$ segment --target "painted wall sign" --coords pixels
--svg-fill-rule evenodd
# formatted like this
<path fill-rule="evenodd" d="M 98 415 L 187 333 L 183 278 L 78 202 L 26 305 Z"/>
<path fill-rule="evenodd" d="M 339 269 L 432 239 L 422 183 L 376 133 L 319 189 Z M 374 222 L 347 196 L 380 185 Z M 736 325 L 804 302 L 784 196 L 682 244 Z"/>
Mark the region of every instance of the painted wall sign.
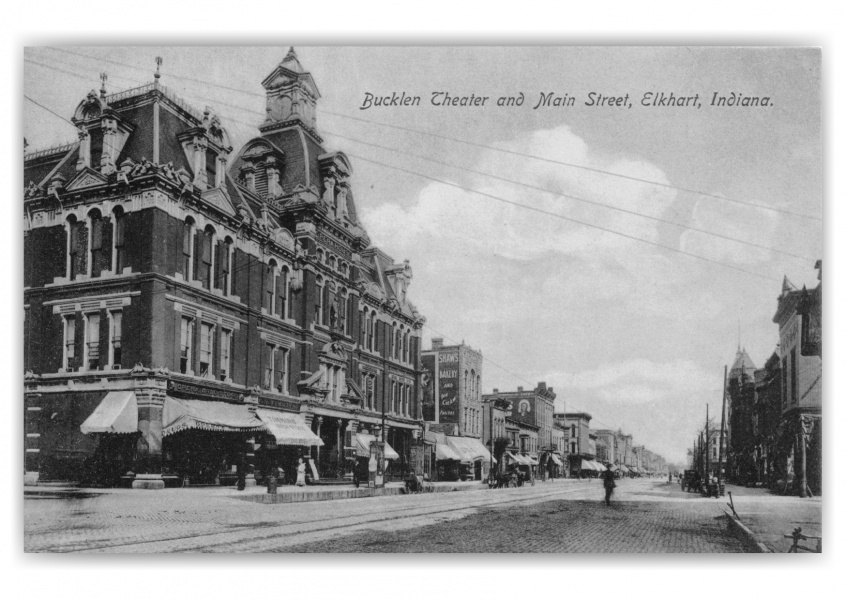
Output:
<path fill-rule="evenodd" d="M 459 359 L 457 351 L 438 354 L 438 387 L 439 423 L 459 423 L 458 398 L 459 379 L 458 375 Z"/>
<path fill-rule="evenodd" d="M 225 390 L 177 381 L 170 379 L 167 386 L 168 391 L 181 394 L 209 397 L 230 402 L 243 402 L 244 395 L 237 392 Z"/>

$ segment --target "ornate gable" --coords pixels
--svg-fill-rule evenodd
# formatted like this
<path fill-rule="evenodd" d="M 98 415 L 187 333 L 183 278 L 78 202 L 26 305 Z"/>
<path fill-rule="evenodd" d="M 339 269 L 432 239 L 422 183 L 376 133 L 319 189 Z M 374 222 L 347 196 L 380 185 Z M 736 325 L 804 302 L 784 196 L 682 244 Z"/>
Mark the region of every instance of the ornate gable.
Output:
<path fill-rule="evenodd" d="M 107 177 L 89 167 L 84 167 L 66 186 L 66 191 L 71 191 L 105 184 L 108 180 Z"/>

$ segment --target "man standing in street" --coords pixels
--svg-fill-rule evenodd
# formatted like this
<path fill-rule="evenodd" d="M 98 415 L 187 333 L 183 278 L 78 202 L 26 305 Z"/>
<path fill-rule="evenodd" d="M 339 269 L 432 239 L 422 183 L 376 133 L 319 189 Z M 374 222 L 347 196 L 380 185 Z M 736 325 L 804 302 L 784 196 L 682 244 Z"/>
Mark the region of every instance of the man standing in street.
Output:
<path fill-rule="evenodd" d="M 605 500 L 606 506 L 610 506 L 610 502 L 611 496 L 616 485 L 615 479 L 615 475 L 614 471 L 610 469 L 606 469 L 602 475 L 605 492 Z"/>

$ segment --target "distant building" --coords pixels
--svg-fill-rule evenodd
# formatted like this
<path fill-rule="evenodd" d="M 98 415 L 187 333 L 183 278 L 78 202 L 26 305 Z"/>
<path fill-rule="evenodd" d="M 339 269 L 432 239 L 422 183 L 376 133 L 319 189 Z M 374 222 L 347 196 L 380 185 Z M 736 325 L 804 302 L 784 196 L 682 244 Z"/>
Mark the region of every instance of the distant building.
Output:
<path fill-rule="evenodd" d="M 617 462 L 617 439 L 614 431 L 606 429 L 595 430 L 597 437 L 597 460 L 603 461 L 603 464 L 613 464 Z"/>
<path fill-rule="evenodd" d="M 785 473 L 788 478 L 793 478 L 797 492 L 804 497 L 809 489 L 816 495 L 822 492 L 822 371 L 821 358 L 822 352 L 821 329 L 822 312 L 821 261 L 817 261 L 820 282 L 814 290 L 798 290 L 785 278 L 773 321 L 779 325 L 781 367 L 782 429 L 780 448 L 786 457 Z"/>
<path fill-rule="evenodd" d="M 454 435 L 482 438 L 483 434 L 482 369 L 483 358 L 481 352 L 476 350 L 465 344 L 444 346 L 442 338 L 433 338 L 431 349 L 423 351 L 421 357 L 424 384 L 423 395 L 423 416 L 425 421 L 443 426 L 429 428 Z"/>
<path fill-rule="evenodd" d="M 552 387 L 547 387 L 546 382 L 539 382 L 535 389 L 525 390 L 521 387 L 514 391 L 502 392 L 496 389 L 490 394 L 483 395 L 485 400 L 496 398 L 509 402 L 511 406 L 511 412 L 510 417 L 513 421 L 525 424 L 537 429 L 535 436 L 537 441 L 532 452 L 534 459 L 538 461 L 541 469 L 547 468 L 548 461 L 552 461 L 551 455 L 555 447 L 553 440 L 553 418 L 555 395 Z"/>
<path fill-rule="evenodd" d="M 572 413 L 555 413 L 554 418 L 557 423 L 563 426 L 567 435 L 566 442 L 568 446 L 567 458 L 569 462 L 569 469 L 571 474 L 579 474 L 582 469 L 582 460 L 592 460 L 595 456 L 595 438 L 593 447 L 591 447 L 590 426 L 591 415 L 584 412 L 574 412 Z"/>

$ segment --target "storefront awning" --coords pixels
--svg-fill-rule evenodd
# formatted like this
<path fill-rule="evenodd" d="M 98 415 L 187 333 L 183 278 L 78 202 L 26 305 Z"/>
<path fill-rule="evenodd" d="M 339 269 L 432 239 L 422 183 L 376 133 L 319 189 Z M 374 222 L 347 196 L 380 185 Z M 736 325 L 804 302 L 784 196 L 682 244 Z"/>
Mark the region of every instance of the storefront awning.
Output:
<path fill-rule="evenodd" d="M 555 454 L 550 454 L 550 457 L 553 462 L 559 466 L 564 466 L 563 461 Z"/>
<path fill-rule="evenodd" d="M 373 441 L 378 441 L 373 434 L 356 433 L 357 451 L 358 457 L 370 457 L 370 443 Z M 385 441 L 385 445 L 384 458 L 390 460 L 398 460 L 400 455 Z"/>
<path fill-rule="evenodd" d="M 460 458 L 461 462 L 468 462 L 472 463 L 478 461 L 488 462 L 491 461 L 491 456 L 487 449 L 480 440 L 476 438 L 457 436 L 446 436 L 447 443 L 455 452 Z"/>
<path fill-rule="evenodd" d="M 606 471 L 607 469 L 603 464 L 597 461 L 592 461 L 596 466 L 596 470 L 600 472 Z"/>
<path fill-rule="evenodd" d="M 530 466 L 537 466 L 538 462 L 536 456 L 529 455 L 525 455 L 522 457 L 526 462 L 524 463 Z"/>
<path fill-rule="evenodd" d="M 628 473 L 629 471 L 629 469 L 624 465 L 619 465 L 619 469 L 624 473 Z"/>
<path fill-rule="evenodd" d="M 519 454 L 514 454 L 510 452 L 506 452 L 506 455 L 512 462 L 523 465 L 527 465 L 525 458 Z"/>
<path fill-rule="evenodd" d="M 320 446 L 324 445 L 321 439 L 311 431 L 299 414 L 274 411 L 263 409 L 257 409 L 256 414 L 265 425 L 268 432 L 273 435 L 278 445 L 293 446 Z"/>
<path fill-rule="evenodd" d="M 131 391 L 112 391 L 107 394 L 94 411 L 81 425 L 80 429 L 83 434 L 106 433 L 117 433 L 122 434 L 138 432 L 138 411 L 135 393 Z"/>
<path fill-rule="evenodd" d="M 580 469 L 583 470 L 596 470 L 596 466 L 592 463 L 592 461 L 586 459 L 582 459 L 581 461 L 581 465 Z"/>
<path fill-rule="evenodd" d="M 191 399 L 178 399 L 168 396 L 165 400 L 163 412 L 163 435 L 167 436 L 186 429 L 195 429 L 224 432 L 253 432 L 265 429 L 265 424 L 249 411 L 245 405 L 231 404 L 223 402 Z"/>

